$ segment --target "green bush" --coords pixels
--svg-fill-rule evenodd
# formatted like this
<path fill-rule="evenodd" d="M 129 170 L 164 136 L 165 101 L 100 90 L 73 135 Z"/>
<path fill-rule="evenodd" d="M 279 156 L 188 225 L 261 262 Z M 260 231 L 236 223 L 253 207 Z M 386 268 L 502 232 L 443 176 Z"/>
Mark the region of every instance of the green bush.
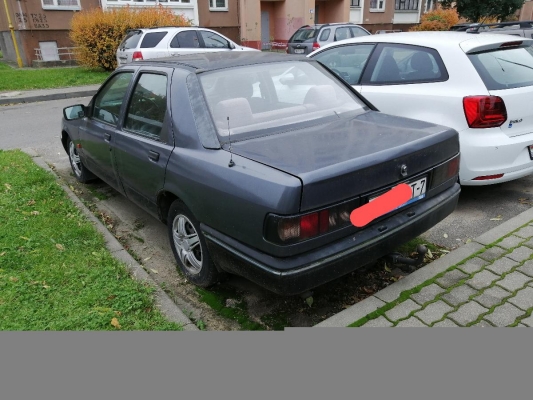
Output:
<path fill-rule="evenodd" d="M 168 8 L 158 5 L 158 6 L 133 9 L 128 6 L 106 11 L 99 9 L 92 9 L 74 14 L 71 26 L 70 37 L 77 48 L 77 59 L 80 64 L 92 68 L 100 67 L 108 71 L 116 68 L 116 50 L 129 29 L 147 28 L 161 26 L 191 26 L 191 21 L 182 15 L 176 15 Z"/>

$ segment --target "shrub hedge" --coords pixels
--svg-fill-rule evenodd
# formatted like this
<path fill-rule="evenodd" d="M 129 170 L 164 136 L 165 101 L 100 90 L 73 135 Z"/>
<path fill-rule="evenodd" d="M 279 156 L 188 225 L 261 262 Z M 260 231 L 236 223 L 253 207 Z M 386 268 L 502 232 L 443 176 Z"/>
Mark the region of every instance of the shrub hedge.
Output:
<path fill-rule="evenodd" d="M 92 68 L 102 68 L 109 71 L 116 68 L 116 50 L 129 29 L 148 28 L 162 26 L 191 26 L 191 20 L 181 15 L 176 15 L 168 8 L 159 5 L 140 8 L 123 7 L 106 11 L 98 8 L 75 13 L 72 19 L 70 37 L 77 48 L 77 59 L 80 64 Z"/>
<path fill-rule="evenodd" d="M 458 23 L 459 21 L 459 15 L 455 9 L 439 9 L 427 13 L 421 16 L 420 24 L 410 29 L 410 31 L 446 31 L 450 29 L 450 27 Z"/>

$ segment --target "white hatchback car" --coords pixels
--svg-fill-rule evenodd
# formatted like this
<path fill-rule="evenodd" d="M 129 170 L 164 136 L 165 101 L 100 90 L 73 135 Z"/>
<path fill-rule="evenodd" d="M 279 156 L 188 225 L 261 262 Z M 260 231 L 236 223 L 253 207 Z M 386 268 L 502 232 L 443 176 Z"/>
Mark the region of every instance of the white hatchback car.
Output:
<path fill-rule="evenodd" d="M 128 32 L 117 49 L 116 57 L 118 66 L 134 61 L 156 58 L 189 54 L 222 51 L 260 51 L 255 49 L 239 45 L 219 33 L 209 29 L 194 27 L 157 27 L 159 28 L 139 29 L 133 29 Z"/>
<path fill-rule="evenodd" d="M 382 112 L 421 120 L 452 127 L 459 132 L 461 149 L 460 180 L 461 185 L 485 185 L 513 180 L 533 173 L 533 40 L 493 34 L 475 35 L 459 32 L 406 32 L 355 38 L 333 43 L 307 55 L 320 61 L 342 77 Z"/>

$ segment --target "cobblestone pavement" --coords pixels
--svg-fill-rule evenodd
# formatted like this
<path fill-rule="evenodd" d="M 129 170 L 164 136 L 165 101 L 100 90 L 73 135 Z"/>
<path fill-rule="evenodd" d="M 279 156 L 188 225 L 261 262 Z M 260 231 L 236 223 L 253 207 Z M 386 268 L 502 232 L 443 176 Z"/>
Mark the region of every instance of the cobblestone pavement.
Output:
<path fill-rule="evenodd" d="M 316 326 L 413 327 L 533 327 L 533 211 L 531 209 L 509 221 L 506 226 L 498 227 L 474 240 L 466 246 L 470 248 L 455 251 L 421 269 L 409 276 L 347 310 Z"/>

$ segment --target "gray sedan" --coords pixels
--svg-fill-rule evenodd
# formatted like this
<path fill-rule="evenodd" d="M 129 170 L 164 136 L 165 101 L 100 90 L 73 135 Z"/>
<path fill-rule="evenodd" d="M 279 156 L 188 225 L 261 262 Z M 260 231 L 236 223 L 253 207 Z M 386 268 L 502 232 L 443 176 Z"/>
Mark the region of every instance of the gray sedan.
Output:
<path fill-rule="evenodd" d="M 454 210 L 460 193 L 458 184 L 459 146 L 457 132 L 444 126 L 382 114 L 333 73 L 316 61 L 300 56 L 259 53 L 221 53 L 142 61 L 120 67 L 106 81 L 88 105 L 75 105 L 64 109 L 61 139 L 77 179 L 82 183 L 98 177 L 167 224 L 169 239 L 179 268 L 192 283 L 206 287 L 218 282 L 224 273 L 239 274 L 279 294 L 298 294 L 341 276 L 383 255 L 435 225 Z M 402 200 L 396 195 L 398 187 L 404 189 Z"/>

